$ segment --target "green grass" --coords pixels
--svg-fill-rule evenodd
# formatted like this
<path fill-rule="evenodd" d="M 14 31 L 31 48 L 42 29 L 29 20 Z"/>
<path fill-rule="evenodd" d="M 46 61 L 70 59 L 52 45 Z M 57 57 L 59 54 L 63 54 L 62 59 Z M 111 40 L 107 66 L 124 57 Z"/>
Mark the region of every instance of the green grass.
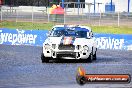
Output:
<path fill-rule="evenodd" d="M 122 26 L 119 27 L 115 26 L 93 26 L 91 27 L 93 30 L 93 32 L 100 33 L 106 33 L 119 34 L 132 34 L 132 27 Z"/>
<path fill-rule="evenodd" d="M 5 28 L 17 29 L 15 28 L 20 29 L 28 30 L 31 29 L 29 30 L 33 29 L 31 30 L 44 29 L 49 30 L 50 29 L 54 26 L 53 25 L 52 23 L 39 23 L 25 22 L 16 22 L 18 23 L 14 22 L 10 22 L 4 21 L 2 22 L 0 22 L 0 27 Z"/>
<path fill-rule="evenodd" d="M 17 29 L 15 28 L 20 29 L 29 30 L 30 29 L 35 30 L 39 29 L 44 30 L 49 30 L 56 24 L 52 23 L 39 23 L 25 22 L 16 22 L 18 23 L 14 22 L 10 22 L 4 21 L 2 22 L 0 22 L 0 28 L 6 28 Z M 92 28 L 93 32 L 100 33 L 105 33 L 120 34 L 132 34 L 132 27 L 122 26 L 119 27 L 115 26 L 89 26 Z M 89 25 L 84 25 L 87 26 Z"/>

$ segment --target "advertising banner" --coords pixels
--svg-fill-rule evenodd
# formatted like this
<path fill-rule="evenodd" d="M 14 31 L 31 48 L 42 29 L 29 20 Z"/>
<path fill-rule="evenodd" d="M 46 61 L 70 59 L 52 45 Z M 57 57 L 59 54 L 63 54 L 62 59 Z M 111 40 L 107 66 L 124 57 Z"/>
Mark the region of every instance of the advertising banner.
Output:
<path fill-rule="evenodd" d="M 42 46 L 43 43 L 46 38 L 46 33 L 49 31 L 44 30 L 46 31 L 40 30 L 26 30 L 14 29 L 16 30 L 12 29 L 2 28 L 0 30 L 0 44 L 4 44 L 15 45 L 27 45 L 38 46 Z"/>
<path fill-rule="evenodd" d="M 96 33 L 94 34 L 95 40 L 97 43 L 97 47 L 100 49 L 115 49 L 128 50 L 132 50 L 132 35 L 128 34 L 102 34 Z"/>

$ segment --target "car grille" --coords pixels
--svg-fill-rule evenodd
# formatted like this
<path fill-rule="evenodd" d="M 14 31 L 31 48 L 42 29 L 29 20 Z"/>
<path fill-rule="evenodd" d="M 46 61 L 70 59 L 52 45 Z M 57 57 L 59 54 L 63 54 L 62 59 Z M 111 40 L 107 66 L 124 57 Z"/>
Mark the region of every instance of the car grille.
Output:
<path fill-rule="evenodd" d="M 75 48 L 75 46 L 71 44 L 70 45 L 66 45 L 60 44 L 58 48 L 60 50 L 74 50 Z"/>
<path fill-rule="evenodd" d="M 63 57 L 69 57 L 76 58 L 76 53 L 74 52 L 58 52 L 57 55 L 58 58 Z"/>

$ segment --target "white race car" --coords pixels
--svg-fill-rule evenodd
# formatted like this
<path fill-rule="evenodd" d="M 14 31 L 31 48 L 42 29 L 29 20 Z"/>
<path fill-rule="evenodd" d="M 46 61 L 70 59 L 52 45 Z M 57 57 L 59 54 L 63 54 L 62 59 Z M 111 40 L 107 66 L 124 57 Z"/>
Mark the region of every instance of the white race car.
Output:
<path fill-rule="evenodd" d="M 49 32 L 47 36 L 48 36 L 48 37 L 43 44 L 43 50 L 41 56 L 42 63 L 45 62 L 49 62 L 49 60 L 53 60 L 66 59 L 83 59 L 87 61 L 92 62 L 94 60 L 96 60 L 96 52 L 97 50 L 96 43 L 93 38 L 93 34 L 91 28 L 90 28 L 86 26 L 80 26 L 78 25 L 74 26 L 68 25 L 70 26 L 62 25 L 56 25 L 58 26 L 54 26 L 50 32 Z"/>

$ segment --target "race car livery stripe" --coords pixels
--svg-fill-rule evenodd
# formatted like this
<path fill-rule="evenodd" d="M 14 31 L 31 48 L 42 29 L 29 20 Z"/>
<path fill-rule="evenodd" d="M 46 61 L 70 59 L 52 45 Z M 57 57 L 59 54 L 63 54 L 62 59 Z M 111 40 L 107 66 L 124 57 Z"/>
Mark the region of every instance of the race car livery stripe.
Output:
<path fill-rule="evenodd" d="M 75 40 L 75 38 L 73 37 L 62 37 L 61 42 L 59 43 L 66 45 L 73 44 Z"/>
<path fill-rule="evenodd" d="M 73 44 L 75 40 L 75 37 L 72 37 L 71 45 L 72 44 Z"/>
<path fill-rule="evenodd" d="M 72 40 L 72 37 L 65 37 L 63 43 L 65 45 L 71 44 Z"/>

